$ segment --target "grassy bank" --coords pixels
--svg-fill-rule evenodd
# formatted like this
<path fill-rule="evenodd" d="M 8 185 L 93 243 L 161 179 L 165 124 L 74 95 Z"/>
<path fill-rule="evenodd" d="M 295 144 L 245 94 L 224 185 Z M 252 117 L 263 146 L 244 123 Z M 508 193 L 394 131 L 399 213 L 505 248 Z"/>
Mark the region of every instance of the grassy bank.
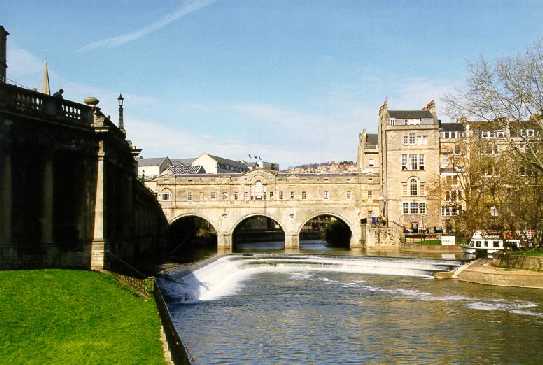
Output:
<path fill-rule="evenodd" d="M 532 249 L 516 251 L 513 252 L 514 255 L 525 256 L 543 256 L 543 248 L 534 248 Z"/>
<path fill-rule="evenodd" d="M 154 301 L 150 299 L 146 300 L 136 296 L 118 284 L 111 275 L 85 271 L 65 270 L 23 270 L 19 271 L 0 271 L 0 364 L 164 364 L 159 332 L 160 324 Z"/>

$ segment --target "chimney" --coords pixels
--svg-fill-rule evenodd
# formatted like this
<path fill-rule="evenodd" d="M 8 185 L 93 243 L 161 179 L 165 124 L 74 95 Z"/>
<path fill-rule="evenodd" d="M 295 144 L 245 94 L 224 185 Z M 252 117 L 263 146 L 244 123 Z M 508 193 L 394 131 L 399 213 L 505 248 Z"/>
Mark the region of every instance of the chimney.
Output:
<path fill-rule="evenodd" d="M 427 103 L 421 110 L 428 111 L 433 115 L 436 120 L 437 118 L 437 114 L 435 101 L 433 99 Z"/>
<path fill-rule="evenodd" d="M 6 83 L 7 55 L 7 35 L 10 35 L 9 34 L 1 24 L 0 27 L 0 84 L 2 83 Z"/>

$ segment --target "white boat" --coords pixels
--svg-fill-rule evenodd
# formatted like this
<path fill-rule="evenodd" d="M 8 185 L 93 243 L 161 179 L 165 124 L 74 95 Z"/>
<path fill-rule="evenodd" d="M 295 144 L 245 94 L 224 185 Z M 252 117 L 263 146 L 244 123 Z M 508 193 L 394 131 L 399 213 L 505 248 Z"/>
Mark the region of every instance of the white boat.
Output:
<path fill-rule="evenodd" d="M 520 247 L 520 240 L 504 240 L 494 235 L 483 235 L 480 231 L 476 231 L 467 246 L 463 246 L 464 252 L 468 254 L 474 254 L 478 251 L 486 251 L 487 255 L 491 255 L 497 252 L 504 250 L 507 245 L 512 246 Z"/>

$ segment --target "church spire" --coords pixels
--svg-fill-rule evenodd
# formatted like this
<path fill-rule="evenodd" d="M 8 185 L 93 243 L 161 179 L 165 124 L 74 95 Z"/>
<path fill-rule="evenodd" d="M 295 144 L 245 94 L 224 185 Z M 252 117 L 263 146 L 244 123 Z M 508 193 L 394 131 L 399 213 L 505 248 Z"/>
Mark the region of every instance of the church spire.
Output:
<path fill-rule="evenodd" d="M 44 68 L 42 83 L 42 88 L 41 92 L 45 94 L 50 95 L 50 89 L 49 78 L 47 61 L 45 61 Z"/>

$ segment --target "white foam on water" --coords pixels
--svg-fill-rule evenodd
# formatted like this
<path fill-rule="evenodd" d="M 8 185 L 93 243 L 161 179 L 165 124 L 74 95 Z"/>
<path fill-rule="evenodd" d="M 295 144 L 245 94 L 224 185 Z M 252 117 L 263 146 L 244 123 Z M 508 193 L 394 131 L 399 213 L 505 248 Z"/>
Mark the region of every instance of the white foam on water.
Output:
<path fill-rule="evenodd" d="M 267 255 L 241 256 L 237 255 L 230 255 L 218 259 L 184 276 L 180 282 L 165 281 L 161 284 L 168 296 L 179 302 L 190 303 L 207 300 L 213 300 L 238 293 L 244 281 L 256 274 L 267 272 L 291 273 L 290 278 L 294 280 L 309 280 L 312 276 L 311 271 L 322 271 L 352 273 L 388 275 L 415 276 L 427 278 L 431 278 L 430 272 L 438 270 L 444 266 L 456 266 L 460 263 L 443 261 L 403 259 L 390 259 L 368 258 L 360 259 L 313 256 L 287 256 L 275 257 Z"/>

